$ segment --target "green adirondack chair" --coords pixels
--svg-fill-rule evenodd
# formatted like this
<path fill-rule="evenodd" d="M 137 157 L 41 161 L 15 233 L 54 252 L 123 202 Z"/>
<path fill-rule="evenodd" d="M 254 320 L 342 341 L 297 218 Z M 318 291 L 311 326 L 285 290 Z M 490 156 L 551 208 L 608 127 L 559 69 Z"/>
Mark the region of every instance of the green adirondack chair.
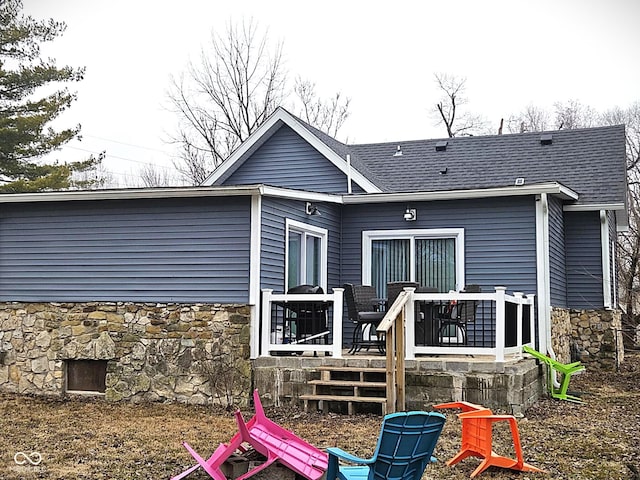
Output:
<path fill-rule="evenodd" d="M 576 395 L 569 394 L 568 389 L 571 375 L 581 373 L 585 370 L 585 366 L 578 362 L 564 364 L 552 359 L 545 355 L 528 346 L 523 346 L 523 351 L 531 355 L 537 359 L 543 362 L 547 365 L 547 381 L 550 394 L 553 398 L 579 403 L 583 403 L 582 399 Z M 554 386 L 554 378 L 553 371 L 560 373 L 562 378 L 559 388 Z"/>

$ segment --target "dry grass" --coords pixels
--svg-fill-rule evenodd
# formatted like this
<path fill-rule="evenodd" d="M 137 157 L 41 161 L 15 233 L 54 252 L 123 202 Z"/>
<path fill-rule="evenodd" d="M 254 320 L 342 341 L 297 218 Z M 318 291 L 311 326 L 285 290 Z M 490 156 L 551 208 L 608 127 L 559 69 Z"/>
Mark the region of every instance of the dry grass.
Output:
<path fill-rule="evenodd" d="M 0 394 L 0 477 L 4 479 L 167 479 L 193 463 L 180 443 L 184 439 L 205 456 L 219 443 L 226 441 L 236 432 L 232 414 L 207 408 L 178 405 L 158 405 L 107 404 L 101 401 L 56 400 Z M 495 479 L 640 480 L 635 472 L 640 466 L 640 448 L 638 440 L 640 421 L 640 356 L 631 354 L 620 373 L 590 371 L 573 379 L 572 389 L 588 392 L 586 406 L 544 399 L 537 404 L 518 422 L 527 463 L 547 470 L 548 474 L 520 473 L 491 468 L 478 478 Z M 379 416 L 351 416 L 308 414 L 288 408 L 267 410 L 270 417 L 320 448 L 338 446 L 355 454 L 368 456 L 374 448 L 381 420 Z M 448 467 L 442 462 L 428 467 L 425 478 L 445 480 L 467 479 L 480 460 L 470 458 L 453 467 Z M 446 425 L 435 452 L 439 459 L 446 460 L 458 451 L 460 439 L 460 425 L 455 415 L 449 413 Z M 512 455 L 507 429 L 499 425 L 494 432 L 495 448 L 498 453 Z M 43 459 L 39 466 L 16 465 L 13 456 L 18 451 L 41 452 Z M 191 476 L 194 480 L 208 478 L 200 472 Z"/>

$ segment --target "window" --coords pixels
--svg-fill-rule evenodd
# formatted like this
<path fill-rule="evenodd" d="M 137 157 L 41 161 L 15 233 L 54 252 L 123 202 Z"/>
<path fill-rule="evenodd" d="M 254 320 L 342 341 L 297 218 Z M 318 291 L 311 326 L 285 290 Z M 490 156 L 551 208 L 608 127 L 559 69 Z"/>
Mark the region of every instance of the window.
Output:
<path fill-rule="evenodd" d="M 327 230 L 287 219 L 286 226 L 287 245 L 286 252 L 286 290 L 295 286 L 304 284 L 319 285 L 326 291 L 327 238 Z"/>
<path fill-rule="evenodd" d="M 416 281 L 422 286 L 436 287 L 441 293 L 460 289 L 464 284 L 464 229 L 440 229 L 435 230 L 371 231 L 363 231 L 363 283 L 375 286 L 381 298 L 386 298 L 386 286 L 389 281 Z"/>
<path fill-rule="evenodd" d="M 106 389 L 106 377 L 107 361 L 97 360 L 69 360 L 66 362 L 67 372 L 67 391 L 87 392 L 96 393 L 104 393 Z"/>

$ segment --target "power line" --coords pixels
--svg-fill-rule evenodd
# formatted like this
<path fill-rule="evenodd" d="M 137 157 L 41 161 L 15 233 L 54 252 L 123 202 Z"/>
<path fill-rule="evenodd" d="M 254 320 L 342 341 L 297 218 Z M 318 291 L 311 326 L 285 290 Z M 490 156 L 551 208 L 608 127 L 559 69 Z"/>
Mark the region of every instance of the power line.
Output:
<path fill-rule="evenodd" d="M 135 144 L 120 141 L 106 138 L 89 134 L 81 133 L 80 136 L 85 137 L 93 138 L 105 141 L 119 144 L 133 147 L 147 150 L 154 151 L 162 153 L 167 156 L 172 156 L 168 153 L 166 151 L 151 147 L 143 146 Z"/>
<path fill-rule="evenodd" d="M 104 151 L 105 157 L 108 157 L 122 160 L 155 167 L 168 169 L 171 170 L 175 170 L 175 168 L 163 165 L 156 164 L 154 163 L 141 161 L 115 155 L 109 154 L 106 150 Z M 103 152 L 99 152 L 78 147 L 68 146 L 70 145 L 66 145 L 61 148 L 67 148 L 93 154 L 95 155 L 99 155 Z"/>

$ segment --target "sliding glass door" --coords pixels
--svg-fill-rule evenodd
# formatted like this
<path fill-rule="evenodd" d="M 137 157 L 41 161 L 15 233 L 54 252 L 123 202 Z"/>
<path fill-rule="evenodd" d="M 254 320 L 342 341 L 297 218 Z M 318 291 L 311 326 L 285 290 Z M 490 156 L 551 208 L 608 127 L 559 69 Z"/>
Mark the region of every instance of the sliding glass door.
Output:
<path fill-rule="evenodd" d="M 381 298 L 386 298 L 386 287 L 388 282 L 403 281 L 415 281 L 422 287 L 435 287 L 440 293 L 458 289 L 464 283 L 463 232 L 460 228 L 434 231 L 388 231 L 364 232 L 363 282 L 373 284 Z"/>

